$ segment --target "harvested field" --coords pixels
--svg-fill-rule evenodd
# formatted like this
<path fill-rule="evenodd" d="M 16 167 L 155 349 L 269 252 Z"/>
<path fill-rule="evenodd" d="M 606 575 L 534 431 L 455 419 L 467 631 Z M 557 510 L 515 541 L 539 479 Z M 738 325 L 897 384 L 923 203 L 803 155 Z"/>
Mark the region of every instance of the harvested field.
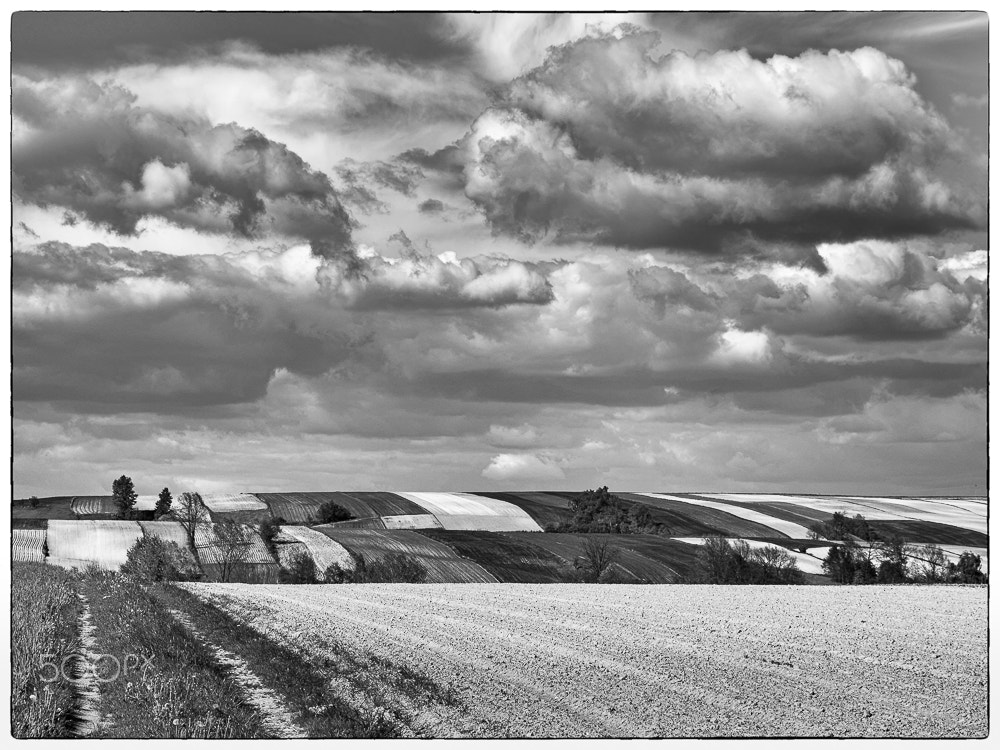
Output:
<path fill-rule="evenodd" d="M 405 666 L 451 689 L 460 698 L 424 733 L 439 737 L 725 737 L 758 736 L 914 737 L 985 737 L 987 733 L 987 587 L 734 587 L 712 586 L 645 587 L 602 585 L 415 586 L 383 584 L 360 586 L 265 586 L 186 584 L 182 587 L 236 617 L 252 613 L 251 627 L 318 659 L 346 652 Z"/>
<path fill-rule="evenodd" d="M 111 517 L 115 515 L 117 508 L 111 495 L 106 496 L 75 496 L 72 501 L 71 506 L 73 513 L 82 517 L 91 516 L 102 516 Z"/>
<path fill-rule="evenodd" d="M 346 509 L 356 518 L 365 518 L 395 515 L 414 515 L 426 513 L 423 508 L 393 493 L 385 492 L 291 492 L 289 493 L 259 493 L 255 495 L 269 506 L 274 517 L 281 517 L 290 523 L 308 523 L 312 521 L 321 505 L 331 501 L 340 505 Z"/>
<path fill-rule="evenodd" d="M 413 531 L 363 530 L 342 529 L 331 525 L 322 525 L 314 528 L 350 550 L 369 558 L 383 559 L 387 554 L 400 553 L 423 564 L 428 570 L 427 583 L 496 583 L 498 579 L 477 563 L 458 557 L 454 551 L 445 545 Z"/>
<path fill-rule="evenodd" d="M 564 560 L 542 548 L 523 539 L 528 533 L 518 536 L 488 532 L 474 532 L 431 530 L 425 530 L 421 533 L 448 546 L 460 556 L 477 562 L 503 583 L 550 583 L 567 581 L 568 566 Z"/>
<path fill-rule="evenodd" d="M 93 563 L 104 569 L 117 571 L 125 561 L 128 549 L 144 534 L 137 521 L 100 520 L 80 520 L 76 521 L 52 520 L 48 524 L 47 542 L 49 550 L 49 563 L 64 567 L 84 568 Z"/>
<path fill-rule="evenodd" d="M 309 527 L 289 525 L 282 527 L 283 532 L 304 544 L 315 563 L 318 576 L 322 577 L 328 566 L 334 563 L 340 564 L 341 568 L 350 569 L 354 567 L 353 561 L 347 550 L 340 544 L 321 532 Z"/>
<path fill-rule="evenodd" d="M 771 515 L 742 506 L 738 506 L 715 501 L 702 496 L 689 496 L 681 497 L 677 496 L 655 495 L 644 493 L 639 493 L 651 497 L 657 497 L 674 500 L 717 510 L 734 515 L 773 530 L 776 534 L 796 538 L 807 538 L 809 534 L 808 528 L 799 524 L 777 518 Z M 773 532 L 767 536 L 774 536 Z"/>
<path fill-rule="evenodd" d="M 491 498 L 509 503 L 522 509 L 544 528 L 545 524 L 557 524 L 569 521 L 573 515 L 568 502 L 565 498 L 544 492 L 478 492 L 470 494 Z"/>
<path fill-rule="evenodd" d="M 381 518 L 384 528 L 391 529 L 441 529 L 442 525 L 435 516 L 428 514 L 413 515 L 387 516 Z"/>
<path fill-rule="evenodd" d="M 678 569 L 662 563 L 632 549 L 628 545 L 635 543 L 634 538 L 640 535 L 592 534 L 546 533 L 542 534 L 511 534 L 510 536 L 521 541 L 546 550 L 560 558 L 568 566 L 572 566 L 575 560 L 583 555 L 588 538 L 606 542 L 619 550 L 619 556 L 615 566 L 626 579 L 654 583 L 670 583 L 676 580 Z M 687 547 L 682 543 L 676 542 L 673 544 Z"/>
<path fill-rule="evenodd" d="M 720 535 L 730 537 L 734 536 L 753 537 L 774 535 L 774 531 L 771 527 L 739 517 L 729 512 L 686 502 L 684 496 L 650 495 L 635 493 L 616 493 L 624 499 L 643 504 L 655 510 L 657 522 L 663 523 L 669 536 L 688 537 Z"/>
<path fill-rule="evenodd" d="M 208 510 L 214 520 L 228 519 L 246 523 L 253 523 L 272 516 L 268 506 L 252 494 L 244 493 L 230 493 L 228 494 L 206 494 L 201 496 L 203 503 Z"/>
<path fill-rule="evenodd" d="M 216 530 L 216 524 L 201 524 L 196 527 L 195 534 L 195 543 L 200 561 L 204 564 L 211 564 L 220 563 L 223 552 Z M 247 525 L 243 525 L 246 541 L 245 548 L 240 554 L 240 562 L 255 564 L 275 564 L 274 560 L 256 529 Z"/>
<path fill-rule="evenodd" d="M 541 532 L 540 528 L 534 520 L 528 516 L 519 517 L 488 515 L 456 514 L 437 516 L 443 529 L 459 531 L 522 532 Z"/>
<path fill-rule="evenodd" d="M 14 528 L 12 532 L 12 561 L 17 562 L 44 562 L 45 529 L 20 529 Z"/>

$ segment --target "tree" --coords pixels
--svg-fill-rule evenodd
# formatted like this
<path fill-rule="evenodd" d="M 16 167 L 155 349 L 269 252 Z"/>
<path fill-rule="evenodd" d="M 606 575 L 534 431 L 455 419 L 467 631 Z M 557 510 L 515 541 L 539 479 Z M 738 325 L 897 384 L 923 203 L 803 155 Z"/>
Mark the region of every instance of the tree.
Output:
<path fill-rule="evenodd" d="M 29 499 L 29 503 L 30 507 L 35 508 L 39 507 L 39 501 L 38 497 L 33 495 Z"/>
<path fill-rule="evenodd" d="M 296 584 L 313 584 L 318 583 L 314 559 L 308 551 L 293 552 L 281 571 L 281 582 Z"/>
<path fill-rule="evenodd" d="M 215 548 L 218 549 L 216 563 L 219 567 L 219 577 L 222 582 L 228 582 L 237 566 L 247 561 L 251 550 L 252 538 L 252 530 L 230 519 L 214 524 Z"/>
<path fill-rule="evenodd" d="M 127 476 L 123 475 L 113 482 L 112 491 L 113 500 L 116 507 L 116 517 L 122 519 L 128 519 L 132 517 L 137 498 L 132 479 Z"/>
<path fill-rule="evenodd" d="M 350 552 L 354 567 L 343 567 L 336 563 L 329 565 L 324 573 L 324 582 L 329 583 L 423 583 L 427 578 L 428 570 L 422 563 L 401 553 L 392 553 L 379 558 L 368 558 L 358 553 Z"/>
<path fill-rule="evenodd" d="M 584 581 L 594 583 L 599 582 L 617 560 L 620 554 L 619 548 L 609 545 L 607 540 L 600 540 L 593 538 L 588 538 L 585 542 L 582 556 L 577 558 L 574 563 L 574 567 L 579 571 Z"/>
<path fill-rule="evenodd" d="M 964 551 L 960 556 L 958 563 L 949 563 L 948 568 L 948 579 L 957 583 L 984 583 L 986 580 L 986 576 L 981 569 L 981 556 L 970 551 Z"/>
<path fill-rule="evenodd" d="M 258 527 L 258 531 L 265 545 L 271 554 L 277 556 L 277 551 L 275 543 L 275 539 L 280 531 L 280 526 L 285 520 L 279 517 L 267 517 L 261 521 Z"/>
<path fill-rule="evenodd" d="M 168 488 L 164 487 L 159 493 L 157 502 L 154 509 L 154 519 L 158 519 L 162 516 L 167 514 L 170 510 L 172 502 L 172 496 Z"/>
<path fill-rule="evenodd" d="M 198 529 L 210 522 L 210 516 L 199 494 L 194 492 L 184 492 L 179 497 L 176 507 L 171 510 L 170 515 L 173 519 L 180 523 L 185 532 L 190 547 L 197 559 L 199 557 L 196 542 L 196 534 Z"/>
<path fill-rule="evenodd" d="M 915 547 L 911 551 L 911 556 L 915 562 L 913 567 L 917 568 L 915 572 L 918 579 L 926 583 L 937 583 L 944 582 L 947 578 L 948 569 L 947 562 L 944 552 L 941 548 L 933 544 L 928 544 Z"/>
<path fill-rule="evenodd" d="M 327 501 L 320 506 L 317 512 L 317 519 L 318 523 L 333 523 L 350 519 L 353 517 L 347 509 L 340 505 L 332 501 Z"/>
<path fill-rule="evenodd" d="M 126 561 L 121 568 L 122 572 L 144 582 L 174 581 L 193 580 L 200 577 L 199 572 L 190 557 L 176 543 L 153 536 L 144 536 L 137 540 L 128 551 Z"/>

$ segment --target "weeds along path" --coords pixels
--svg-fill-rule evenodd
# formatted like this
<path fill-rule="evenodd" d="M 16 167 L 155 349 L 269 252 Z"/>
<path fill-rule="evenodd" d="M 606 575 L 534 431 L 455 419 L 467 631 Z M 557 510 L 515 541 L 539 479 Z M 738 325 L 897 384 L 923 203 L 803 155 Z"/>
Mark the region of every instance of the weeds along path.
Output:
<path fill-rule="evenodd" d="M 207 647 L 232 680 L 244 690 L 248 702 L 258 710 L 263 718 L 262 725 L 267 732 L 280 739 L 307 738 L 308 734 L 304 728 L 298 725 L 278 694 L 264 686 L 246 662 L 235 654 L 214 643 L 203 635 L 185 613 L 172 608 L 169 613 L 198 641 Z"/>
<path fill-rule="evenodd" d="M 72 682 L 75 695 L 73 731 L 75 737 L 88 737 L 98 732 L 101 725 L 101 696 L 97 676 L 97 645 L 89 602 L 82 593 L 78 595 L 81 606 L 79 618 L 79 651 L 75 659 L 76 673 Z"/>

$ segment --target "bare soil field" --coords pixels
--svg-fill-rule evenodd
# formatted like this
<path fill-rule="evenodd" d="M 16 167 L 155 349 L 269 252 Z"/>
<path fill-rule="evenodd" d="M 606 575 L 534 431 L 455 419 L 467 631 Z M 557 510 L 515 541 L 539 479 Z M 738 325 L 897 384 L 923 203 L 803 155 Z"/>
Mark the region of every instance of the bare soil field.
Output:
<path fill-rule="evenodd" d="M 183 584 L 185 588 L 267 636 L 313 659 L 343 655 L 410 670 L 444 688 L 450 700 L 414 702 L 407 694 L 382 696 L 418 735 L 440 737 L 645 737 L 824 736 L 847 737 L 984 737 L 987 732 L 987 587 L 792 587 L 520 585 L 454 585 L 276 586 L 233 584 Z"/>

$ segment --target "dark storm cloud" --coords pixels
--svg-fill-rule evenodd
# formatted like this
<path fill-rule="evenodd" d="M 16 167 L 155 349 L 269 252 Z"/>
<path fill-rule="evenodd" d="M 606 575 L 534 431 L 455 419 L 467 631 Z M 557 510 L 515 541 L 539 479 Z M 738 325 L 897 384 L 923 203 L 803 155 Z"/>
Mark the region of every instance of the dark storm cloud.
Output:
<path fill-rule="evenodd" d="M 743 50 L 691 56 L 678 52 L 657 57 L 658 34 L 627 33 L 581 40 L 552 50 L 545 64 L 512 82 L 461 143 L 466 195 L 480 208 L 495 231 L 531 242 L 544 238 L 560 242 L 588 241 L 640 249 L 659 247 L 760 255 L 776 243 L 782 255 L 819 268 L 812 244 L 823 241 L 848 241 L 864 237 L 898 237 L 980 226 L 985 216 L 983 203 L 943 177 L 934 166 L 953 155 L 958 135 L 913 91 L 913 79 L 902 64 L 871 48 L 845 52 L 806 52 L 797 57 L 756 60 Z"/>
<path fill-rule="evenodd" d="M 352 221 L 325 175 L 310 168 L 298 155 L 258 132 L 233 123 L 214 127 L 203 118 L 175 116 L 136 106 L 134 98 L 126 89 L 81 78 L 34 81 L 17 75 L 13 85 L 12 108 L 16 123 L 12 155 L 13 193 L 24 202 L 63 207 L 120 235 L 135 235 L 140 219 L 155 215 L 177 225 L 211 233 L 233 233 L 246 237 L 271 234 L 308 240 L 319 255 L 341 252 L 350 247 Z"/>
<path fill-rule="evenodd" d="M 392 190 L 412 198 L 416 187 L 425 175 L 419 166 L 402 160 L 366 162 L 359 162 L 349 158 L 339 163 L 334 170 L 343 186 L 339 192 L 344 202 L 356 207 L 366 214 L 387 212 L 388 208 L 375 191 L 375 187 Z"/>
<path fill-rule="evenodd" d="M 213 48 L 234 41 L 246 42 L 269 54 L 278 55 L 322 50 L 339 46 L 365 47 L 395 58 L 417 61 L 441 61 L 463 55 L 464 47 L 439 35 L 440 19 L 431 13 L 369 13 L 141 12 L 23 12 L 12 13 L 11 28 L 13 66 L 31 65 L 59 69 L 100 68 L 122 63 L 185 59 L 194 49 Z"/>

